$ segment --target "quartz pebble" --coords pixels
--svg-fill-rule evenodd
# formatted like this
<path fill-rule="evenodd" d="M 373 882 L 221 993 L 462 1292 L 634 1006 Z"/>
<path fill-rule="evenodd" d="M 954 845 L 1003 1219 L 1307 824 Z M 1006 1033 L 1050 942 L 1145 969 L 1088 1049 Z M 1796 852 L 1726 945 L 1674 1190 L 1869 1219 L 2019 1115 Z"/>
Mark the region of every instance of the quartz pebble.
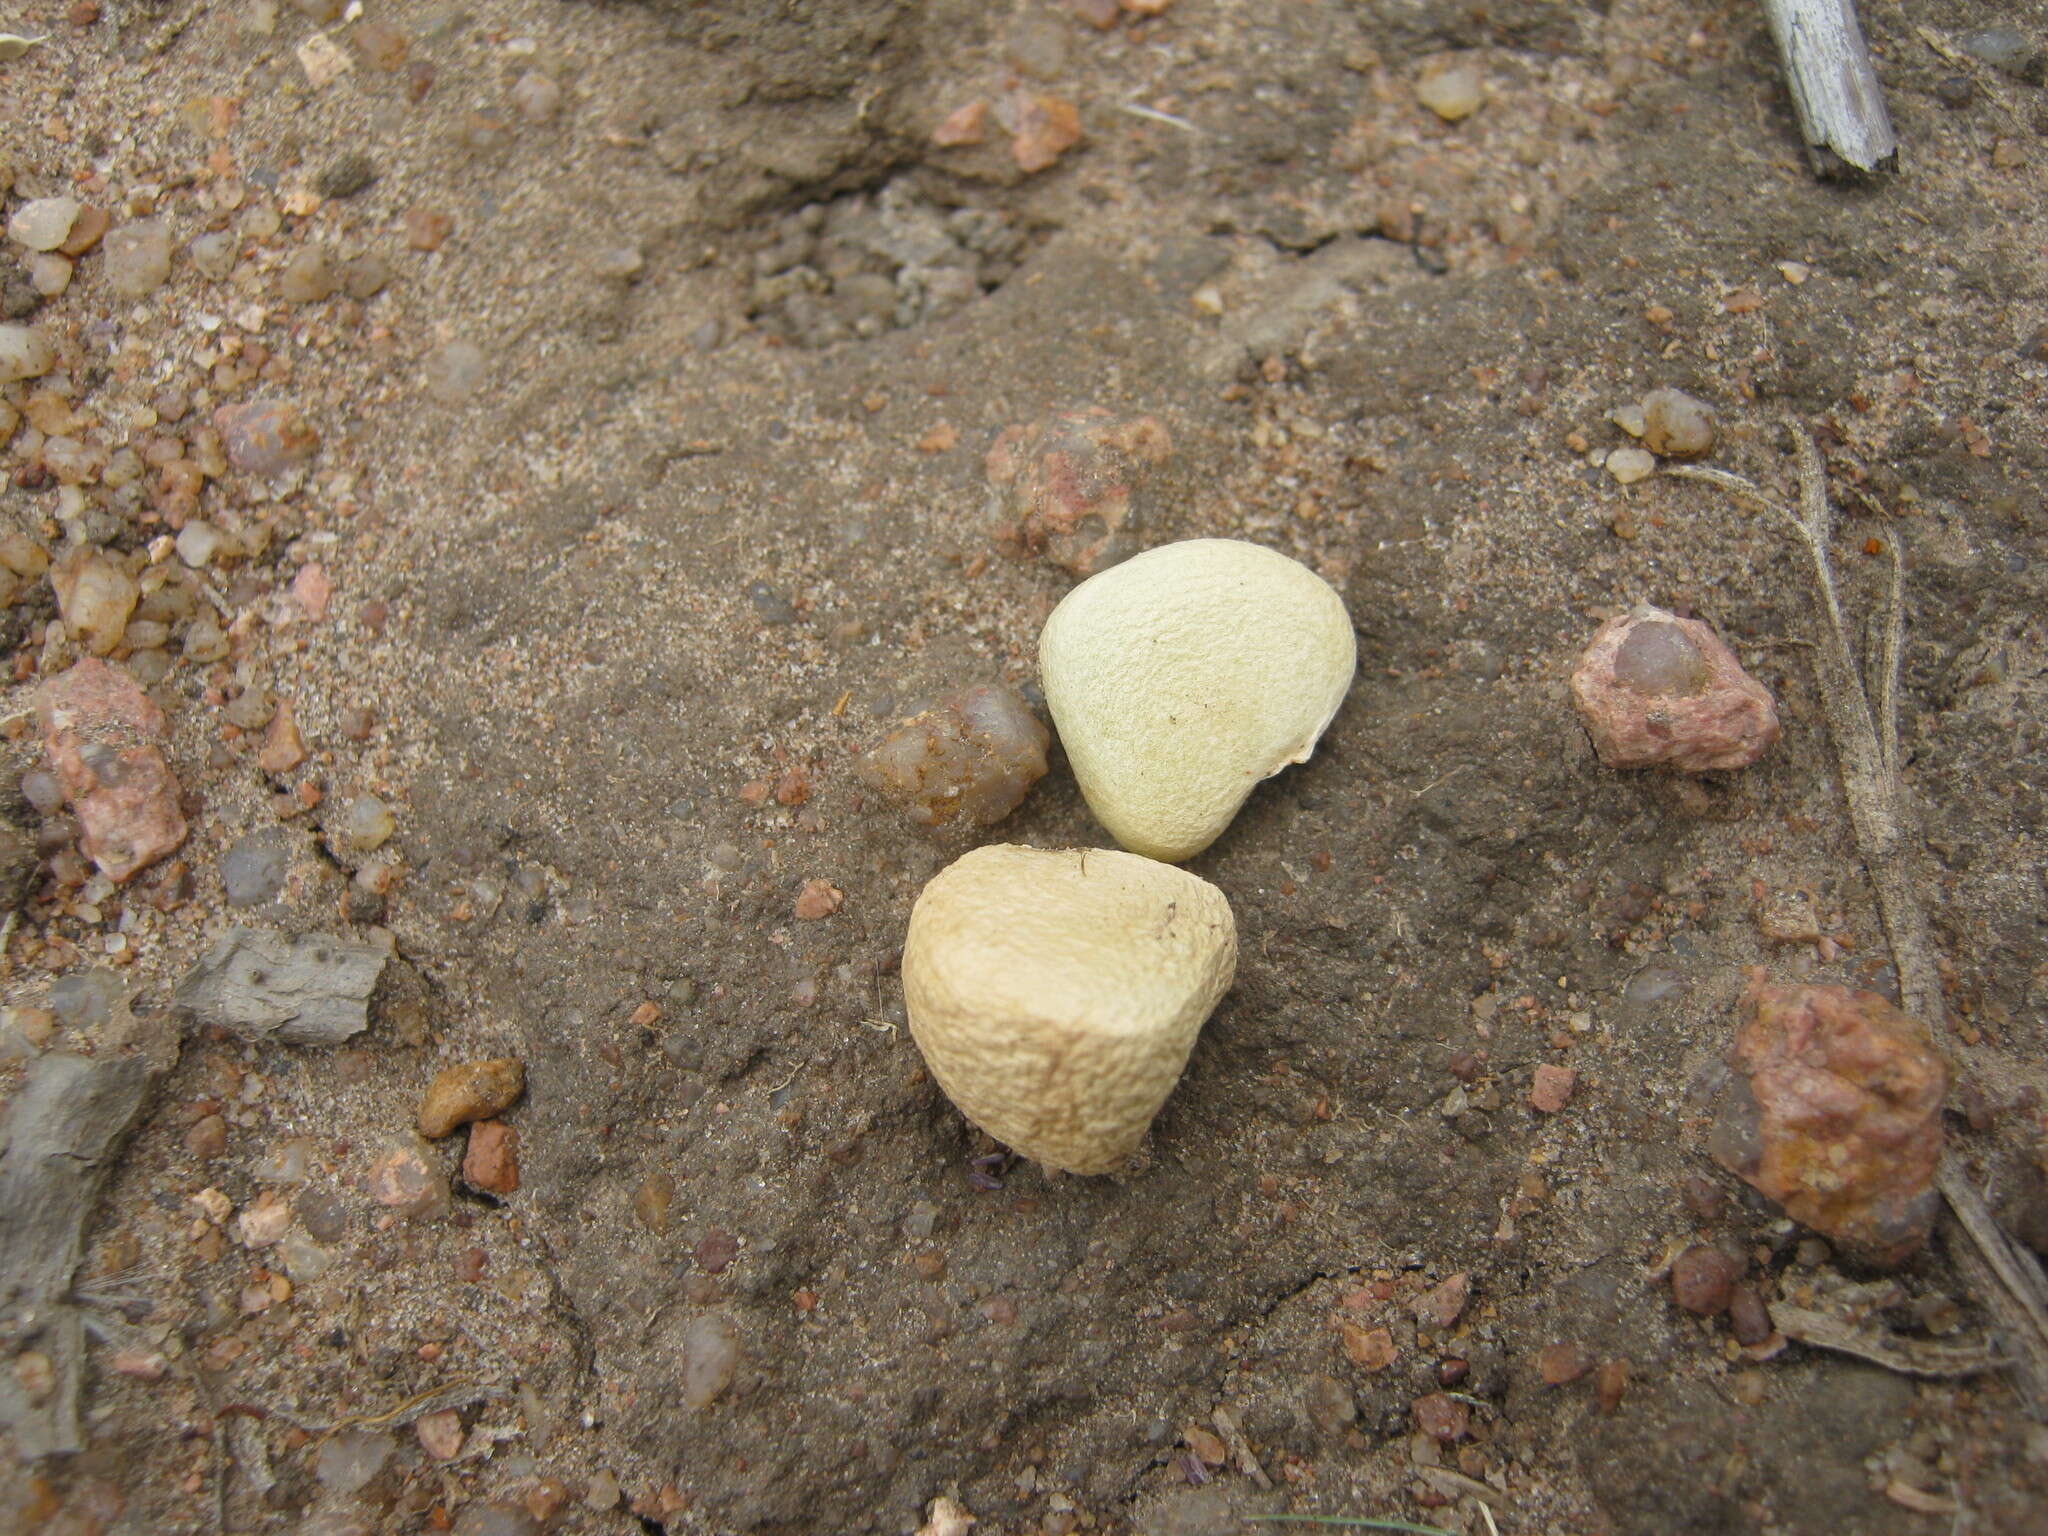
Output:
<path fill-rule="evenodd" d="M 66 629 L 92 655 L 105 656 L 119 644 L 141 593 L 134 577 L 121 565 L 97 549 L 81 548 L 51 568 L 49 575 Z"/>
<path fill-rule="evenodd" d="M 32 257 L 28 265 L 31 283 L 38 293 L 46 297 L 56 297 L 65 292 L 71 281 L 74 269 L 72 260 L 57 253 L 41 253 Z"/>
<path fill-rule="evenodd" d="M 233 235 L 225 231 L 217 231 L 200 235 L 189 244 L 188 253 L 193 268 L 209 281 L 219 281 L 228 277 L 233 270 L 238 256 L 237 243 Z"/>
<path fill-rule="evenodd" d="M 1651 452 L 1667 457 L 1698 458 L 1710 452 L 1716 442 L 1717 428 L 1714 413 L 1703 401 L 1676 389 L 1660 388 L 1646 394 L 1641 405 L 1644 428 L 1642 435 Z"/>
<path fill-rule="evenodd" d="M 457 404 L 471 397 L 483 381 L 486 363 L 482 350 L 473 343 L 459 340 L 450 342 L 428 356 L 422 371 L 423 386 L 430 397 L 443 404 Z"/>
<path fill-rule="evenodd" d="M 1709 1143 L 1716 1160 L 1859 1262 L 1886 1269 L 1902 1264 L 1924 1245 L 1940 1202 L 1934 1181 L 1944 1147 L 1941 1113 L 1949 1072 L 1924 1027 L 1878 994 L 1835 986 L 1769 985 L 1758 970 L 1742 1002 L 1743 1020 L 1729 1057 L 1740 1074 L 1725 1094 Z"/>
<path fill-rule="evenodd" d="M 105 240 L 104 268 L 106 279 L 118 297 L 138 300 L 152 293 L 169 278 L 172 258 L 172 238 L 168 227 L 161 220 L 147 219 L 127 225 L 111 232 Z"/>
<path fill-rule="evenodd" d="M 1039 662 L 1044 694 L 1084 795 L 1097 820 L 1131 851 L 1171 862 L 1193 857 L 1220 836 L 1259 781 L 1308 758 L 1350 687 L 1357 655 L 1351 622 L 1338 593 L 1306 567 L 1275 551 L 1237 540 L 1201 539 L 1155 548 L 1080 584 L 1054 610 L 1041 633 Z"/>
<path fill-rule="evenodd" d="M 940 826 L 961 818 L 975 826 L 991 826 L 1011 814 L 1047 770 L 1046 752 L 1051 736 L 1015 689 L 986 683 L 945 696 L 932 705 L 912 705 L 908 715 L 856 760 L 855 772 L 864 784 L 905 807 L 910 820 L 924 826 Z"/>
<path fill-rule="evenodd" d="M 284 268 L 279 278 L 279 292 L 289 303 L 304 304 L 320 302 L 330 297 L 341 285 L 341 275 L 326 249 L 318 245 L 309 245 L 297 252 Z"/>
<path fill-rule="evenodd" d="M 82 207 L 77 200 L 62 196 L 31 200 L 21 205 L 8 221 L 7 232 L 10 239 L 32 252 L 56 252 L 68 238 Z"/>
<path fill-rule="evenodd" d="M 1607 457 L 1606 466 L 1608 473 L 1619 483 L 1625 485 L 1637 483 L 1647 478 L 1656 471 L 1655 457 L 1643 448 L 1625 447 L 1613 450 Z"/>
<path fill-rule="evenodd" d="M 351 802 L 344 820 L 343 840 L 346 851 L 358 855 L 371 853 L 383 845 L 396 830 L 395 818 L 387 805 L 375 796 L 363 795 Z"/>
<path fill-rule="evenodd" d="M 970 852 L 927 883 L 913 908 L 901 966 L 911 1033 L 939 1085 L 970 1120 L 1018 1152 L 1055 1168 L 1083 1174 L 1107 1173 L 1128 1159 L 1177 1082 L 1203 1023 L 1233 981 L 1236 956 L 1235 923 L 1222 891 L 1195 876 L 1136 855 L 1104 850 L 1051 851 L 993 844 Z"/>
<path fill-rule="evenodd" d="M 728 1317 L 716 1312 L 694 1317 L 685 1331 L 683 1345 L 682 1397 L 686 1405 L 699 1410 L 707 1408 L 728 1390 L 736 1376 L 740 1353 L 737 1328 Z"/>
<path fill-rule="evenodd" d="M 523 118 L 532 123 L 544 123 L 552 120 L 561 111 L 562 89 L 551 77 L 538 71 L 527 71 L 513 84 L 511 96 L 514 107 Z"/>
<path fill-rule="evenodd" d="M 1478 69 L 1469 64 L 1456 62 L 1425 68 L 1415 86 L 1418 102 L 1445 122 L 1458 122 L 1478 111 L 1485 99 L 1482 79 Z"/>
<path fill-rule="evenodd" d="M 315 1458 L 314 1473 L 321 1485 L 334 1493 L 345 1496 L 357 1493 L 381 1470 L 395 1447 L 389 1435 L 362 1429 L 342 1429 L 322 1443 Z"/>
<path fill-rule="evenodd" d="M 23 324 L 0 324 L 0 384 L 41 377 L 53 369 L 58 358 L 55 346 L 41 329 Z"/>
<path fill-rule="evenodd" d="M 1741 668 L 1739 661 L 1708 625 L 1644 604 L 1607 622 L 1590 642 L 1570 677 L 1571 695 L 1603 765 L 1620 769 L 1664 766 L 1691 773 L 1735 770 L 1751 765 L 1779 738 L 1779 727 L 1772 696 Z"/>
<path fill-rule="evenodd" d="M 276 829 L 265 829 L 245 836 L 229 847 L 221 859 L 219 868 L 227 902 L 232 907 L 257 906 L 275 899 L 283 889 L 290 868 L 291 852 L 286 840 Z"/>

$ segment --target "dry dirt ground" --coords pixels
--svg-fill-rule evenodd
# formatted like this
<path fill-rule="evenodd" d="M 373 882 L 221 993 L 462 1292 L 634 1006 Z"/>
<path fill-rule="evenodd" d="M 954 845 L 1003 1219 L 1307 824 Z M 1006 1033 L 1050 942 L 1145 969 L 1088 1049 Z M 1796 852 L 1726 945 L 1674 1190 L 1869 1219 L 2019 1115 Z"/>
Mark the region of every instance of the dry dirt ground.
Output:
<path fill-rule="evenodd" d="M 1993 23 L 2048 34 L 2048 9 L 2019 0 L 1874 0 L 1863 7 L 1904 149 L 1899 172 L 1859 186 L 1810 178 L 1757 7 L 1644 0 L 1190 0 L 1101 29 L 1051 0 L 609 4 L 372 0 L 324 23 L 291 4 L 25 0 L 4 26 L 48 40 L 0 69 L 0 147 L 20 201 L 59 192 L 172 226 L 179 252 L 162 288 L 117 298 L 96 251 L 31 315 L 62 351 L 50 380 L 105 448 L 196 438 L 221 403 L 290 400 L 321 436 L 295 489 L 216 475 L 192 512 L 266 547 L 210 571 L 232 648 L 156 683 L 192 809 L 188 893 L 161 872 L 115 893 L 39 874 L 6 953 L 10 1093 L 62 976 L 105 970 L 144 1017 L 230 920 L 394 940 L 369 1032 L 327 1051 L 190 1030 L 107 1187 L 81 1271 L 93 1307 L 83 1454 L 0 1473 L 8 1529 L 60 1532 L 523 1531 L 616 1531 L 909 1532 L 945 1494 L 994 1532 L 1236 1533 L 1273 1514 L 1394 1518 L 1466 1533 L 2037 1532 L 2048 1528 L 2048 1436 L 1999 1376 L 1927 1382 L 1794 1346 L 1764 1361 L 1674 1305 L 1658 1268 L 1685 1241 L 1726 1244 L 1771 1296 L 1819 1301 L 1865 1282 L 1708 1162 L 1704 1135 L 1744 971 L 1893 984 L 1816 699 L 1810 579 L 1785 537 L 1703 485 L 1610 478 L 1611 409 L 1672 383 L 1720 410 L 1719 464 L 1786 487 L 1785 413 L 1820 433 L 1840 503 L 1847 603 L 1873 612 L 1892 538 L 1907 550 L 1902 732 L 1922 889 L 1947 966 L 1954 1141 L 2007 1219 L 2040 1238 L 2048 1045 L 2042 682 L 2048 579 L 2048 306 L 2048 91 L 1938 50 Z M 1360 676 L 1314 761 L 1266 785 L 1195 868 L 1234 903 L 1243 957 L 1139 1166 L 1116 1178 L 970 1177 L 980 1143 L 920 1070 L 892 969 L 919 885 L 968 842 L 925 835 L 861 796 L 848 762 L 904 697 L 940 684 L 1031 678 L 1037 628 L 1071 578 L 994 550 L 982 452 L 1003 427 L 1083 403 L 1159 416 L 1176 448 L 1146 539 L 1227 533 L 1293 553 L 1337 584 L 1358 627 Z M 1645 598 L 1710 618 L 1779 698 L 1786 739 L 1756 770 L 1706 782 L 1601 770 L 1565 697 L 1568 663 L 1605 614 Z M 441 1065 L 521 1056 L 518 1191 L 400 1220 L 363 1188 Z M 66 528 L 25 426 L 1 455 L 7 528 L 145 552 L 188 508 L 95 484 Z M 47 582 L 24 582 L 9 613 L 11 769 L 35 763 L 34 688 L 67 660 Z M 1906 1336 L 1981 1337 L 1988 1319 L 1937 1236 L 1879 1318 Z M 326 834 L 362 793 L 396 808 L 387 892 L 355 887 Z M 1072 103 L 1087 137 L 1044 171 L 1020 171 L 1004 121 L 1020 90 Z M 1000 837 L 1050 847 L 1101 841 L 1059 760 Z M 290 700 L 312 756 L 278 777 L 224 712 L 252 689 Z M 381 293 L 291 302 L 283 268 L 308 245 L 389 265 Z M 1417 107 L 1417 71 L 1453 53 L 1483 73 L 1485 105 L 1453 126 Z M 221 859 L 252 832 L 289 861 L 276 897 L 230 910 Z M 686 1402 L 686 1351 L 729 1323 L 736 1374 L 708 1408 Z M 235 1224 L 281 1171 L 295 1223 L 288 1264 Z M 1449 1382 L 1470 1432 L 1454 1445 L 1418 1433 L 1412 1403 Z M 995 104 L 981 145 L 934 148 L 932 129 L 977 97 Z M 1543 1062 L 1578 1071 L 1562 1113 L 1527 1104 Z M 1459 1273 L 1471 1300 L 1447 1326 L 1412 1304 Z M 835 915 L 799 923 L 791 903 L 811 878 L 844 891 Z M 185 248 L 225 230 L 233 270 L 209 279 Z M 318 619 L 288 593 L 312 563 L 335 584 Z M 8 247 L 9 308 L 33 299 Z M 41 1048 L 91 1046 L 89 1019 Z"/>

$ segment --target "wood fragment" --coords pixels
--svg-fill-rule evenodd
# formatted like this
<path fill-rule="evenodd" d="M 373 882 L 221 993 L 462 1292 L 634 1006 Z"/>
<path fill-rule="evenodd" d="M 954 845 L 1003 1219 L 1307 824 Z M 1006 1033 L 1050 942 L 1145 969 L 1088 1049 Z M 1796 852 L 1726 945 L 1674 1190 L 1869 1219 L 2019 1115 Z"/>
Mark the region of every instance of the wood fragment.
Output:
<path fill-rule="evenodd" d="M 1897 141 L 1852 0 L 1763 0 L 1811 163 L 1817 175 L 1834 175 L 1845 166 L 1864 172 L 1896 167 Z"/>
<path fill-rule="evenodd" d="M 1212 1423 L 1229 1450 L 1239 1472 L 1249 1477 L 1260 1489 L 1269 1489 L 1274 1485 L 1256 1458 L 1249 1443 L 1227 1409 L 1219 1405 L 1212 1413 Z"/>
<path fill-rule="evenodd" d="M 1964 1377 L 2007 1368 L 2012 1362 L 1983 1345 L 1949 1345 L 1918 1340 L 1859 1325 L 1834 1316 L 1779 1302 L 1768 1307 L 1776 1331 L 1797 1342 L 1862 1359 L 1901 1374 L 1926 1378 Z"/>
<path fill-rule="evenodd" d="M 118 1054 L 94 1057 L 54 1052 L 34 1060 L 0 1130 L 0 1322 L 0 1344 L 10 1358 L 32 1349 L 47 1357 L 53 1369 L 48 1387 L 35 1391 L 17 1370 L 0 1370 L 0 1424 L 12 1430 L 17 1453 L 25 1461 L 81 1451 L 80 1388 L 84 1349 L 83 1317 L 70 1289 L 83 1254 L 85 1230 L 113 1161 L 139 1114 L 155 1074 L 142 1055 Z"/>
<path fill-rule="evenodd" d="M 278 932 L 235 926 L 178 982 L 173 1001 L 202 1020 L 248 1038 L 275 1037 L 293 1045 L 337 1045 L 368 1026 L 368 1004 L 390 949 L 350 938 L 313 934 L 294 939 Z"/>

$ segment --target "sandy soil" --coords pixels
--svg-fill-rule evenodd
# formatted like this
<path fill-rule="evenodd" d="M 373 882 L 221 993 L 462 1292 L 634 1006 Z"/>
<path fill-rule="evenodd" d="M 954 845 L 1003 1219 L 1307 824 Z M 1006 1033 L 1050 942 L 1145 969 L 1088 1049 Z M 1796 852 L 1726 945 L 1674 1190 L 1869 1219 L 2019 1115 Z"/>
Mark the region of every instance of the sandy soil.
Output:
<path fill-rule="evenodd" d="M 54 549 L 81 537 L 168 572 L 179 525 L 204 519 L 261 551 L 205 568 L 227 654 L 147 660 L 189 806 L 185 870 L 95 887 L 57 826 L 9 939 L 6 1094 L 35 1052 L 92 1044 L 89 1016 L 48 1033 L 59 978 L 110 970 L 126 1017 L 169 1018 L 170 989 L 231 921 L 392 941 L 369 1031 L 330 1050 L 190 1030 L 111 1179 L 83 1267 L 94 1297 L 83 1453 L 0 1472 L 0 1505 L 30 1531 L 913 1531 L 945 1495 L 994 1532 L 1239 1532 L 1252 1515 L 1365 1516 L 1500 1533 L 2042 1531 L 2048 1435 L 2000 1376 L 1923 1381 L 1795 1345 L 1761 1361 L 1674 1304 L 1660 1268 L 1686 1242 L 1723 1243 L 1773 1298 L 1860 1298 L 1901 1335 L 1981 1339 L 1989 1321 L 1940 1236 L 1882 1292 L 1708 1160 L 1705 1135 L 1746 970 L 1895 987 L 1818 706 L 1810 579 L 1787 538 L 1703 485 L 1612 478 L 1610 411 L 1668 383 L 1720 412 L 1718 464 L 1786 489 L 1785 415 L 1819 434 L 1841 506 L 1845 602 L 1875 612 L 1893 539 L 1905 549 L 1907 626 L 1900 724 L 1923 896 L 1945 957 L 1955 1148 L 2017 1229 L 2048 1231 L 2043 652 L 2048 519 L 2048 93 L 1940 50 L 1993 23 L 2048 33 L 2041 5 L 1886 0 L 1863 7 L 1903 144 L 1901 171 L 1861 186 L 1812 179 L 1752 5 L 1187 1 L 1101 29 L 1057 3 L 591 4 L 142 5 L 19 6 L 6 27 L 48 40 L 0 69 L 6 209 L 61 192 L 174 233 L 170 279 L 141 297 L 115 292 L 105 243 L 37 307 L 19 246 L 0 256 L 8 308 L 59 343 L 45 391 L 86 419 L 68 435 L 151 463 L 131 485 L 60 486 L 29 423 L 0 452 L 6 525 Z M 1132 1171 L 1081 1181 L 1018 1164 L 980 1188 L 980 1141 L 921 1071 L 893 975 L 911 900 L 968 835 L 922 833 L 862 793 L 849 762 L 907 699 L 937 687 L 1032 678 L 1037 628 L 1072 578 L 999 551 L 983 453 L 1003 428 L 1084 404 L 1158 416 L 1175 442 L 1144 537 L 1250 537 L 1307 561 L 1343 593 L 1360 637 L 1360 677 L 1314 760 L 1264 786 L 1194 869 L 1229 894 L 1243 942 L 1238 977 Z M 1752 771 L 1695 781 L 1601 769 L 1566 696 L 1570 660 L 1607 615 L 1644 599 L 1708 618 L 1779 701 L 1785 740 Z M 443 1065 L 521 1057 L 517 1188 L 404 1218 L 366 1187 Z M 214 409 L 255 399 L 296 404 L 320 445 L 283 489 L 234 467 L 166 495 L 150 447 L 203 460 Z M 39 761 L 35 689 L 76 655 L 38 578 L 7 609 L 9 782 Z M 1049 847 L 1103 841 L 1059 759 L 999 837 Z M 1033 95 L 1075 107 L 1085 140 L 1026 173 L 1009 128 Z M 380 291 L 298 299 L 310 249 L 389 268 Z M 1475 67 L 1485 104 L 1453 125 L 1416 105 L 1420 72 Z M 272 773 L 244 696 L 289 700 L 308 757 Z M 275 849 L 282 887 L 231 908 L 222 860 Z M 293 1206 L 292 1263 L 237 1224 L 273 1188 Z M 394 807 L 396 836 L 364 855 L 339 834 L 361 795 Z M 697 1407 L 690 1374 L 712 1333 L 737 1341 L 731 1383 Z M 992 104 L 980 144 L 935 147 L 933 129 L 976 99 Z M 1577 1070 L 1563 1111 L 1527 1102 L 1543 1063 Z M 836 914 L 798 922 L 793 900 L 815 878 L 845 893 Z M 1443 1390 L 1466 1432 L 1447 1444 L 1412 1405 Z M 1415 1304 L 1459 1274 L 1471 1297 L 1448 1321 Z M 207 277 L 188 244 L 229 233 L 227 275 Z M 420 1154 L 454 1176 L 461 1135 Z"/>

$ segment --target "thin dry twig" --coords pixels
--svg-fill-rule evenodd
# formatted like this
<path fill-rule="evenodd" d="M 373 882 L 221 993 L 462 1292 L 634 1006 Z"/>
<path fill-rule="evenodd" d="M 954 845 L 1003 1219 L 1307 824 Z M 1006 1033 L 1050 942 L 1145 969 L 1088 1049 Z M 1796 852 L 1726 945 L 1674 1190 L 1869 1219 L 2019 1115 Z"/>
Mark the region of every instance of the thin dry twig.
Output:
<path fill-rule="evenodd" d="M 1980 1345 L 1947 1345 L 1913 1339 L 1862 1326 L 1831 1315 L 1779 1302 L 1768 1307 L 1773 1325 L 1785 1337 L 1807 1345 L 1853 1356 L 1902 1374 L 1928 1378 L 1964 1377 L 2007 1368 L 2013 1362 Z"/>
<path fill-rule="evenodd" d="M 1903 649 L 1903 552 L 1896 528 L 1891 540 L 1892 562 L 1875 661 L 1875 713 L 1843 621 L 1831 554 L 1834 513 L 1827 494 L 1825 466 L 1814 440 L 1795 419 L 1786 418 L 1795 448 L 1800 503 L 1796 513 L 1743 477 L 1704 466 L 1671 465 L 1664 472 L 1714 485 L 1772 516 L 1793 532 L 1808 554 L 1826 622 L 1815 653 L 1823 706 L 1839 763 L 1854 836 L 1878 901 L 1906 1010 L 1934 1028 L 1946 1020 L 1946 1010 L 1933 943 L 1916 888 L 1904 820 L 1897 720 L 1897 681 Z M 2048 1277 L 2001 1229 L 1951 1153 L 1939 1171 L 1939 1184 L 1952 1216 L 1949 1250 L 2014 1351 L 2011 1363 L 2019 1392 L 2036 1419 L 2048 1416 Z"/>

